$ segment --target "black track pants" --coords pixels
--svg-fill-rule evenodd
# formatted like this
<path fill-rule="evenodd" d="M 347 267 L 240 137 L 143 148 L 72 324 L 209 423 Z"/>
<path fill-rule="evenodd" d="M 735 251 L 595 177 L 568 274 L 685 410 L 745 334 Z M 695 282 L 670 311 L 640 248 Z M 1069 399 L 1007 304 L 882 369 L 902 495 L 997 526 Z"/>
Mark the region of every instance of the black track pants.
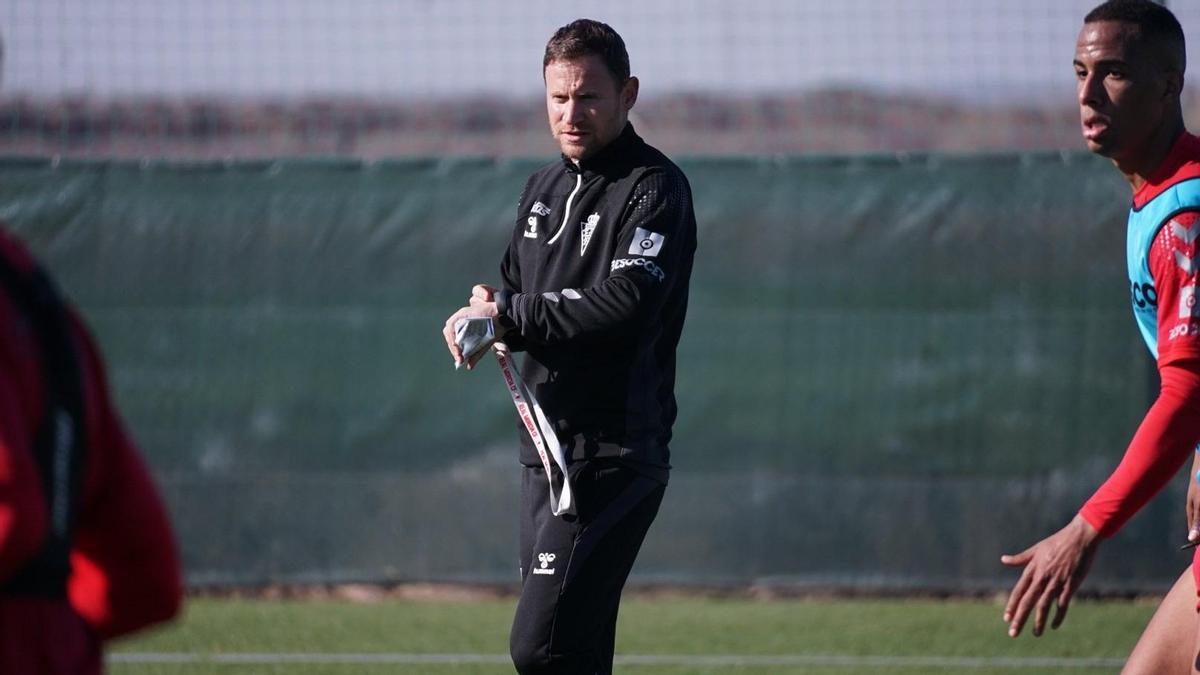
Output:
<path fill-rule="evenodd" d="M 568 519 L 552 516 L 545 474 L 541 467 L 523 467 L 521 494 L 520 550 L 522 590 L 510 636 L 510 653 L 520 674 L 606 675 L 612 672 L 616 622 L 621 592 L 645 536 L 656 515 L 666 486 L 625 466 L 601 460 L 591 460 L 570 465 L 579 516 Z"/>

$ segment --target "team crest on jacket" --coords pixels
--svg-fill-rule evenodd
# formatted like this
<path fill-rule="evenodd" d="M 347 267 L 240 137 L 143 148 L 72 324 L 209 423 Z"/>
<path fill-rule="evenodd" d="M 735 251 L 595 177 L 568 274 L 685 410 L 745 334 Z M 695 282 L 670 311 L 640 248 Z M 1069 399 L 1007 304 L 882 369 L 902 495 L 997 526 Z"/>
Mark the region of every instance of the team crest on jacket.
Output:
<path fill-rule="evenodd" d="M 593 233 L 599 221 L 600 217 L 598 213 L 594 213 L 581 223 L 581 242 L 580 255 L 583 256 Z"/>

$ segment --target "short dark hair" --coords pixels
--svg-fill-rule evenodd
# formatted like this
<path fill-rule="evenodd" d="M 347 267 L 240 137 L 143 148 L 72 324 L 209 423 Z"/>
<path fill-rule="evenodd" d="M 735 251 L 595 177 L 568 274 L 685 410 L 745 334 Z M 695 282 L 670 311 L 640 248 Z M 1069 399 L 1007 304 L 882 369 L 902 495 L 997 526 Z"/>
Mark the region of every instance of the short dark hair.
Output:
<path fill-rule="evenodd" d="M 1088 13 L 1084 20 L 1084 24 L 1105 21 L 1111 21 L 1131 24 L 1137 27 L 1141 39 L 1152 44 L 1159 44 L 1165 46 L 1171 59 L 1176 61 L 1181 74 L 1186 68 L 1186 45 L 1183 29 L 1174 14 L 1166 7 L 1151 0 L 1108 0 Z"/>
<path fill-rule="evenodd" d="M 623 39 L 613 28 L 604 23 L 589 19 L 578 19 L 558 29 L 547 43 L 543 60 L 543 72 L 551 62 L 559 60 L 570 60 L 592 55 L 599 56 L 613 76 L 618 87 L 623 86 L 630 77 L 629 57 Z"/>

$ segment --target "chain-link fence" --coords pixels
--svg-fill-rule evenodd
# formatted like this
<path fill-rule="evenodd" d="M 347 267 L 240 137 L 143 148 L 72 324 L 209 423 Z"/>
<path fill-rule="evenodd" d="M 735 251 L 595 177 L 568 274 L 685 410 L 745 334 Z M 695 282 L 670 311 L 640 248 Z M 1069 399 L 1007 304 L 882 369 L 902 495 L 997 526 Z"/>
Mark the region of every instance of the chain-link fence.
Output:
<path fill-rule="evenodd" d="M 0 153 L 94 157 L 208 158 L 309 155 L 368 157 L 465 154 L 538 156 L 552 152 L 541 102 L 541 52 L 552 30 L 581 15 L 605 20 L 623 33 L 643 87 L 634 122 L 665 152 L 690 154 L 746 154 L 1063 149 L 1080 147 L 1071 62 L 1075 37 L 1092 0 L 1058 1 L 849 0 L 842 2 L 683 0 L 584 3 L 391 0 L 283 0 L 187 2 L 180 0 L 10 0 L 0 5 L 0 29 L 6 54 L 0 98 Z M 1185 26 L 1200 26 L 1200 7 L 1176 3 Z"/>
<path fill-rule="evenodd" d="M 0 215 L 49 265 L 99 334 L 121 408 L 165 487 L 193 583 L 368 580 L 510 581 L 515 571 L 515 421 L 495 373 L 455 374 L 440 342 L 439 325 L 475 282 L 493 280 L 524 177 L 555 152 L 542 110 L 541 53 L 553 29 L 583 14 L 609 22 L 624 35 L 643 90 L 632 119 L 646 139 L 680 160 L 695 189 L 700 236 L 688 322 L 680 349 L 674 476 L 639 568 L 640 578 L 679 583 L 789 583 L 958 589 L 1002 586 L 997 556 L 1064 521 L 1116 461 L 1146 404 L 1151 368 L 1128 314 L 1121 249 L 1128 190 L 1107 163 L 1081 152 L 1071 61 L 1086 2 L 922 0 L 586 2 L 219 0 L 11 0 L 0 3 L 4 57 L 0 101 Z M 1178 485 L 1108 546 L 1091 583 L 1130 591 L 1168 582 L 1187 561 L 1175 551 Z M 1191 37 L 1200 26 L 1200 6 L 1175 8 Z"/>

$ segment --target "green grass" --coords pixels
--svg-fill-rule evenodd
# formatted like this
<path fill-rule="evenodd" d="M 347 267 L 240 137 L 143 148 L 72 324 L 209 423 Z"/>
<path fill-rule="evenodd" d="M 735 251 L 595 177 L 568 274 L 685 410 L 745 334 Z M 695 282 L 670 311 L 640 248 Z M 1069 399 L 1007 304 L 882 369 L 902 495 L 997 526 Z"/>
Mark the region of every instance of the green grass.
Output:
<path fill-rule="evenodd" d="M 811 655 L 924 657 L 1057 658 L 1125 658 L 1155 607 L 1151 602 L 1078 601 L 1063 628 L 1036 639 L 1027 635 L 1015 641 L 1006 637 L 998 601 L 952 600 L 797 600 L 765 602 L 737 599 L 634 597 L 623 604 L 618 641 L 618 655 Z M 190 602 L 182 619 L 170 627 L 118 643 L 113 652 L 173 652 L 207 657 L 237 653 L 280 653 L 473 654 L 504 656 L 514 601 L 504 599 L 463 602 L 390 601 L 362 604 L 339 601 L 196 600 Z M 278 673 L 309 675 L 320 673 L 427 673 L 445 675 L 506 673 L 512 670 L 501 663 L 462 664 L 318 664 L 118 663 L 109 670 L 114 675 L 176 675 Z M 618 672 L 660 675 L 735 673 L 805 675 L 854 673 L 874 669 L 860 665 L 783 666 L 779 665 L 620 665 Z M 1065 672 L 1061 669 L 1026 666 L 970 668 L 974 674 L 1021 674 Z M 954 668 L 888 666 L 890 673 L 952 673 Z M 1106 673 L 1110 668 L 1069 668 L 1070 673 Z"/>

